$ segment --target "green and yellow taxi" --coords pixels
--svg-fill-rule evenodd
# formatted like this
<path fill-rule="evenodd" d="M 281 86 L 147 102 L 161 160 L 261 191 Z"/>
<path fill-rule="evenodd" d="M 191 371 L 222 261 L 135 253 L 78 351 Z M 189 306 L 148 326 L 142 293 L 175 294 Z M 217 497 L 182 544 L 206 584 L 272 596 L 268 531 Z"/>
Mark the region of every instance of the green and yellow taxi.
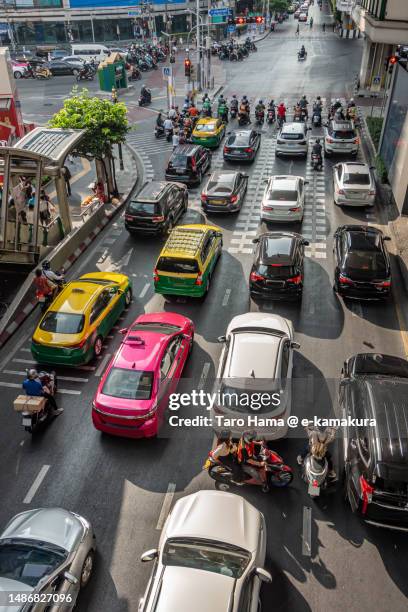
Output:
<path fill-rule="evenodd" d="M 207 118 L 200 118 L 195 125 L 192 135 L 193 142 L 209 148 L 214 148 L 219 146 L 225 134 L 225 125 L 220 118 Z"/>
<path fill-rule="evenodd" d="M 213 225 L 194 224 L 179 226 L 173 229 L 158 258 L 154 271 L 154 284 L 155 292 L 165 295 L 175 295 L 193 297 L 204 297 L 208 291 L 215 266 L 222 251 L 222 234 L 219 228 Z"/>
<path fill-rule="evenodd" d="M 108 334 L 125 308 L 130 304 L 132 297 L 132 290 L 129 278 L 123 274 L 112 272 L 93 272 L 82 276 L 78 279 L 67 284 L 58 296 L 54 300 L 40 321 L 32 337 L 31 350 L 34 359 L 40 363 L 74 366 L 85 364 L 102 353 L 103 340 Z"/>

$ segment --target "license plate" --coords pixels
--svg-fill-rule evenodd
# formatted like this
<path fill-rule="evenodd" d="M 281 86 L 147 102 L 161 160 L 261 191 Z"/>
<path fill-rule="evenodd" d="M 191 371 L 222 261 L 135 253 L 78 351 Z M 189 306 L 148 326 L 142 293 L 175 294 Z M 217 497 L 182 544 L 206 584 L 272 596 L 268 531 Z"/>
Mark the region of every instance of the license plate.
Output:
<path fill-rule="evenodd" d="M 23 418 L 22 423 L 23 426 L 31 426 L 32 423 L 31 418 L 30 418 L 26 417 L 28 418 Z"/>
<path fill-rule="evenodd" d="M 217 199 L 215 200 L 210 200 L 210 204 L 222 204 L 225 202 L 222 200 Z"/>
<path fill-rule="evenodd" d="M 176 169 L 176 174 L 181 175 L 183 175 L 185 171 L 183 170 L 185 169 Z"/>
<path fill-rule="evenodd" d="M 274 288 L 280 288 L 284 287 L 284 281 L 266 281 L 266 285 L 269 287 Z"/>
<path fill-rule="evenodd" d="M 318 496 L 319 496 L 320 492 L 320 487 L 312 484 L 309 484 L 308 491 L 309 495 L 313 497 Z"/>

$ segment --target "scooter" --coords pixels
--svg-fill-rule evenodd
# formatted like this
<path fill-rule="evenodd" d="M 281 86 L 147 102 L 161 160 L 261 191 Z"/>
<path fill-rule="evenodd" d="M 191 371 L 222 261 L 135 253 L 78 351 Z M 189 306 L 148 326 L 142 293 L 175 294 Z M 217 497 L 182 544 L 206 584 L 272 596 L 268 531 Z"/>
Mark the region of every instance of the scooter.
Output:
<path fill-rule="evenodd" d="M 148 90 L 147 95 L 143 96 L 141 95 L 138 100 L 139 107 L 140 106 L 146 106 L 150 104 L 151 102 L 151 94 Z"/>
<path fill-rule="evenodd" d="M 311 160 L 312 169 L 314 170 L 318 170 L 318 171 L 322 169 L 322 156 L 315 153 L 312 153 Z"/>
<path fill-rule="evenodd" d="M 135 66 L 133 66 L 132 71 L 130 76 L 130 80 L 134 81 L 135 80 L 140 80 L 142 77 L 140 70 Z"/>
<path fill-rule="evenodd" d="M 322 123 L 322 120 L 321 113 L 315 113 L 317 112 L 313 113 L 312 122 L 313 126 L 316 127 L 321 127 Z"/>
<path fill-rule="evenodd" d="M 155 128 L 155 136 L 156 138 L 160 138 L 160 137 L 165 135 L 165 131 L 163 125 L 156 125 Z"/>
<path fill-rule="evenodd" d="M 337 481 L 337 478 L 329 479 L 328 476 L 328 462 L 326 457 L 321 458 L 314 457 L 310 452 L 304 460 L 302 468 L 302 476 L 308 487 L 308 494 L 314 499 L 320 496 L 323 491 L 325 491 Z"/>
<path fill-rule="evenodd" d="M 235 107 L 231 107 L 230 110 L 230 117 L 231 119 L 235 119 L 237 117 L 238 109 Z"/>
<path fill-rule="evenodd" d="M 267 117 L 267 123 L 270 125 L 274 123 L 275 121 L 275 111 L 273 110 L 268 110 Z"/>
<path fill-rule="evenodd" d="M 264 116 L 264 111 L 260 111 L 256 112 L 256 123 L 258 126 L 262 126 L 264 124 L 264 120 L 265 114 Z"/>
<path fill-rule="evenodd" d="M 76 79 L 78 82 L 82 80 L 94 81 L 95 73 L 92 69 L 88 69 L 82 68 L 78 74 L 77 73 Z"/>
<path fill-rule="evenodd" d="M 227 490 L 234 486 L 253 485 L 261 487 L 262 492 L 266 493 L 271 491 L 274 487 L 281 488 L 288 486 L 293 481 L 293 472 L 292 468 L 285 464 L 282 458 L 275 452 L 269 449 L 264 442 L 259 457 L 265 462 L 264 473 L 264 478 L 260 477 L 256 478 L 244 472 L 244 480 L 239 482 L 234 481 L 232 469 L 227 465 L 220 463 L 209 454 L 204 467 L 208 472 L 209 476 L 216 482 L 216 488 L 220 490 Z"/>
<path fill-rule="evenodd" d="M 165 137 L 167 142 L 171 142 L 173 135 L 173 129 L 167 129 L 169 128 L 165 129 Z"/>
<path fill-rule="evenodd" d="M 239 115 L 238 122 L 239 126 L 244 126 L 250 123 L 249 114 L 247 113 L 239 113 Z"/>
<path fill-rule="evenodd" d="M 52 410 L 48 400 L 46 400 L 42 409 L 36 412 L 22 411 L 22 425 L 26 431 L 32 434 L 36 432 L 52 415 Z M 55 397 L 57 390 L 57 377 L 54 371 L 48 373 L 42 370 L 39 374 L 39 378 L 43 387 L 47 387 L 51 395 Z"/>
<path fill-rule="evenodd" d="M 306 52 L 303 54 L 302 55 L 299 51 L 298 54 L 298 61 L 303 61 L 307 59 L 307 52 Z"/>
<path fill-rule="evenodd" d="M 37 67 L 35 70 L 34 74 L 34 78 L 41 80 L 42 79 L 47 80 L 51 78 L 52 78 L 52 73 L 50 69 L 46 67 Z"/>

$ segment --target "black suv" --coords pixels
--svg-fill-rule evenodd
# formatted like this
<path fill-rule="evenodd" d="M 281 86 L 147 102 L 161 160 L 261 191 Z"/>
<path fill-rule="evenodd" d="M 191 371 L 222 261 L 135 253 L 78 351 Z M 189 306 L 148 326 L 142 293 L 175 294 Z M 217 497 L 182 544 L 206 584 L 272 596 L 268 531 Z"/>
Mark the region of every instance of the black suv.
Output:
<path fill-rule="evenodd" d="M 187 210 L 188 206 L 188 192 L 186 186 L 180 183 L 159 181 L 153 181 L 145 184 L 137 196 L 131 198 L 126 207 L 125 212 L 125 227 L 131 233 L 160 234 L 166 237 L 174 225 Z"/>
<path fill-rule="evenodd" d="M 304 272 L 304 247 L 310 244 L 300 234 L 287 232 L 277 232 L 266 232 L 254 239 L 253 243 L 257 245 L 249 279 L 249 286 L 251 297 L 258 298 L 266 298 L 274 300 L 300 300 L 302 296 Z"/>
<path fill-rule="evenodd" d="M 340 418 L 357 420 L 344 428 L 343 437 L 345 463 L 344 468 L 345 495 L 349 502 L 353 511 L 359 513 L 366 521 L 379 525 L 408 529 L 408 361 L 398 357 L 372 353 L 362 353 L 349 358 L 344 364 L 339 392 Z"/>
<path fill-rule="evenodd" d="M 179 145 L 173 152 L 169 160 L 165 173 L 166 180 L 174 180 L 189 184 L 200 184 L 205 172 L 211 167 L 211 154 L 209 150 L 199 145 Z"/>

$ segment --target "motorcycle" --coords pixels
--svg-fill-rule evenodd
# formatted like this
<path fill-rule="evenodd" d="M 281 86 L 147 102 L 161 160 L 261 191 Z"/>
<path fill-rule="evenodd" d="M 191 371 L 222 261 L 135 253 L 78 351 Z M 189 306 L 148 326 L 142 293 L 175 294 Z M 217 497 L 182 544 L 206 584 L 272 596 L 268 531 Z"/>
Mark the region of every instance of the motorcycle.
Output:
<path fill-rule="evenodd" d="M 256 114 L 256 123 L 258 126 L 262 126 L 264 123 L 264 118 L 265 116 L 264 111 L 257 111 Z"/>
<path fill-rule="evenodd" d="M 170 142 L 172 140 L 173 134 L 173 129 L 171 129 L 167 128 L 166 130 L 165 128 L 165 137 L 167 142 Z"/>
<path fill-rule="evenodd" d="M 329 476 L 329 465 L 327 457 L 327 443 L 326 445 L 324 455 L 319 457 L 314 455 L 310 449 L 304 459 L 301 467 L 303 480 L 307 483 L 309 495 L 314 499 L 320 496 L 321 492 L 325 491 L 337 481 L 337 477 L 331 478 Z M 326 428 L 327 431 L 333 428 Z"/>
<path fill-rule="evenodd" d="M 82 68 L 77 75 L 76 78 L 77 81 L 86 80 L 93 81 L 95 76 L 95 72 L 93 70 L 85 68 Z"/>
<path fill-rule="evenodd" d="M 216 488 L 220 490 L 227 490 L 232 486 L 254 485 L 262 487 L 262 492 L 270 492 L 274 487 L 281 488 L 288 486 L 293 481 L 293 472 L 292 468 L 285 464 L 282 458 L 275 452 L 271 450 L 263 443 L 258 457 L 265 462 L 264 468 L 260 468 L 259 471 L 264 470 L 264 479 L 255 477 L 244 472 L 244 480 L 239 482 L 234 481 L 232 469 L 227 465 L 220 463 L 209 454 L 204 467 L 208 472 L 209 476 L 216 482 Z"/>
<path fill-rule="evenodd" d="M 160 137 L 165 135 L 165 131 L 163 125 L 156 125 L 155 128 L 155 136 L 156 138 L 160 138 Z"/>
<path fill-rule="evenodd" d="M 239 126 L 244 126 L 250 123 L 249 114 L 247 113 L 239 113 L 239 115 L 238 122 Z"/>
<path fill-rule="evenodd" d="M 298 61 L 303 61 L 307 59 L 307 52 L 306 52 L 303 54 L 300 53 L 302 52 L 298 52 Z"/>
<path fill-rule="evenodd" d="M 238 109 L 235 107 L 231 107 L 230 110 L 230 117 L 231 119 L 235 119 L 238 113 Z"/>
<path fill-rule="evenodd" d="M 130 80 L 134 81 L 135 80 L 140 80 L 142 77 L 140 70 L 135 66 L 133 66 L 132 71 L 130 76 Z"/>
<path fill-rule="evenodd" d="M 48 80 L 48 79 L 52 78 L 52 73 L 50 69 L 46 67 L 37 67 L 35 70 L 34 74 L 34 78 L 39 79 L 39 80 L 44 79 Z"/>
<path fill-rule="evenodd" d="M 146 106 L 150 104 L 151 102 L 151 94 L 149 91 L 148 94 L 143 96 L 141 95 L 138 100 L 139 107 L 140 106 Z"/>
<path fill-rule="evenodd" d="M 275 121 L 275 111 L 273 110 L 268 110 L 267 117 L 267 123 L 270 125 L 274 123 Z"/>
<path fill-rule="evenodd" d="M 321 170 L 322 168 L 322 156 L 316 153 L 312 153 L 311 160 L 312 169 L 315 170 Z"/>
<path fill-rule="evenodd" d="M 279 115 L 278 115 L 277 119 L 277 123 L 280 130 L 281 129 L 285 121 L 283 116 Z"/>
<path fill-rule="evenodd" d="M 229 55 L 229 60 L 232 61 L 238 61 L 238 54 L 234 51 L 232 51 Z"/>
<path fill-rule="evenodd" d="M 42 409 L 37 412 L 24 411 L 21 413 L 22 417 L 22 425 L 26 431 L 32 434 L 36 432 L 52 415 L 52 410 L 48 400 L 46 400 Z M 57 377 L 55 371 L 49 372 L 41 371 L 39 374 L 39 378 L 43 387 L 47 387 L 51 395 L 55 397 L 57 390 Z"/>
<path fill-rule="evenodd" d="M 313 115 L 312 119 L 312 123 L 314 127 L 321 127 L 322 123 L 322 120 L 321 113 L 314 112 Z"/>

